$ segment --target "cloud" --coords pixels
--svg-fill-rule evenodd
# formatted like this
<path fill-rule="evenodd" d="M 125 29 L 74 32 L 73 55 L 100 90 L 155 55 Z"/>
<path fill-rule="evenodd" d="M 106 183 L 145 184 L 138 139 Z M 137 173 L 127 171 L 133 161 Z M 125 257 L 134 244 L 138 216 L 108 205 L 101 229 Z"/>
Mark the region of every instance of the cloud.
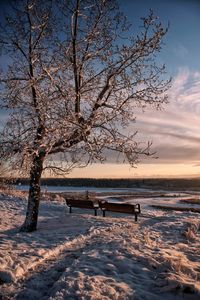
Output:
<path fill-rule="evenodd" d="M 137 128 L 140 133 L 140 139 L 142 140 L 147 139 L 153 142 L 160 158 L 164 161 L 181 161 L 189 161 L 193 162 L 200 159 L 200 155 L 198 155 L 200 144 L 200 120 L 199 116 L 200 112 L 200 72 L 194 72 L 186 68 L 181 68 L 173 80 L 171 89 L 168 94 L 169 96 L 169 104 L 161 111 L 156 111 L 152 109 L 138 115 L 136 124 Z"/>
<path fill-rule="evenodd" d="M 179 163 L 181 162 L 186 163 L 200 161 L 200 156 L 199 147 L 197 146 L 182 146 L 178 144 L 173 145 L 171 145 L 163 143 L 156 147 L 156 149 L 158 156 L 158 162 L 161 163 Z"/>
<path fill-rule="evenodd" d="M 179 113 L 184 113 L 186 114 L 191 113 L 199 117 L 200 107 L 200 72 L 192 72 L 188 70 L 190 69 L 183 68 L 185 69 L 180 69 L 177 75 L 174 79 L 172 87 L 169 93 L 170 105 L 171 108 L 179 109 Z"/>
<path fill-rule="evenodd" d="M 200 163 L 196 163 L 198 164 L 194 164 L 193 167 L 200 167 Z"/>
<path fill-rule="evenodd" d="M 146 125 L 148 128 L 143 132 L 146 133 L 150 134 L 153 136 L 161 137 L 165 138 L 167 137 L 177 140 L 177 139 L 184 142 L 189 144 L 191 143 L 200 145 L 200 136 L 188 135 L 183 133 L 183 134 L 177 132 L 184 131 L 182 132 L 186 131 L 186 127 L 181 128 L 172 126 L 170 123 L 167 129 L 163 128 L 162 129 L 162 124 L 160 124 L 161 126 L 154 126 L 154 130 L 151 122 L 143 122 L 143 125 L 147 124 Z"/>

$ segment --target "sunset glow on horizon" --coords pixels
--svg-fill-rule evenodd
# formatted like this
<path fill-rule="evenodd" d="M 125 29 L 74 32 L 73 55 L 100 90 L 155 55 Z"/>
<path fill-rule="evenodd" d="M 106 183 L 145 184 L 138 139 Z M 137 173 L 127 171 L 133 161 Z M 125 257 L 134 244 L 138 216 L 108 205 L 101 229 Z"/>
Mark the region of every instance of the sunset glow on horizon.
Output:
<path fill-rule="evenodd" d="M 65 178 L 104 178 L 110 178 L 114 179 L 121 178 L 128 178 L 132 179 L 137 178 L 141 179 L 144 178 L 192 178 L 200 177 L 200 166 L 196 167 L 190 163 L 186 164 L 182 163 L 178 164 L 174 163 L 164 164 L 154 163 L 144 164 L 140 163 L 136 168 L 132 168 L 126 164 L 93 164 L 88 166 L 87 168 L 75 169 L 69 174 Z M 46 174 L 46 177 L 52 177 L 48 175 L 50 174 Z"/>

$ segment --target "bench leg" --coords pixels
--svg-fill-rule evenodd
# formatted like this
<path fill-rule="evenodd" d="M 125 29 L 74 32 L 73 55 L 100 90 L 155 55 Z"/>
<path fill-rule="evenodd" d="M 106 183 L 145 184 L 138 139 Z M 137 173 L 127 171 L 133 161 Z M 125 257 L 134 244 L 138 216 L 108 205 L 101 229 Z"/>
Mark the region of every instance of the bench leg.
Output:
<path fill-rule="evenodd" d="M 105 217 L 105 210 L 102 210 L 103 213 L 103 217 Z"/>
<path fill-rule="evenodd" d="M 136 212 L 135 214 L 135 222 L 137 222 L 138 218 L 138 214 Z"/>
<path fill-rule="evenodd" d="M 69 209 L 69 213 L 72 213 L 72 207 L 70 205 Z"/>
<path fill-rule="evenodd" d="M 97 209 L 94 209 L 94 215 L 97 216 Z"/>

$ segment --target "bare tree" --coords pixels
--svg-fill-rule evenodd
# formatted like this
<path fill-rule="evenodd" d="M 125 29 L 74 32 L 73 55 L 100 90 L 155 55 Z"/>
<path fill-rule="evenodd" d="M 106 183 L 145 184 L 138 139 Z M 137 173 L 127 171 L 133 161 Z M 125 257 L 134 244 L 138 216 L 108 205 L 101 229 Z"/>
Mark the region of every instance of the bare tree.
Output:
<path fill-rule="evenodd" d="M 36 231 L 40 196 L 40 179 L 44 170 L 49 169 L 60 174 L 68 172 L 75 167 L 81 167 L 96 161 L 104 161 L 108 152 L 113 151 L 122 155 L 132 166 L 137 163 L 141 155 L 150 155 L 150 144 L 144 147 L 136 141 L 135 132 L 129 136 L 125 130 L 135 119 L 135 112 L 138 107 L 142 108 L 152 105 L 157 108 L 167 100 L 166 92 L 169 86 L 169 80 L 164 79 L 165 68 L 156 64 L 156 55 L 161 49 L 162 40 L 167 31 L 151 11 L 148 17 L 142 19 L 139 31 L 134 36 L 131 28 L 124 17 L 119 11 L 115 1 L 107 0 L 80 0 L 60 1 L 58 8 L 52 0 L 43 4 L 38 0 L 18 1 L 18 7 L 12 7 L 12 11 L 1 26 L 0 33 L 0 40 L 1 50 L 9 57 L 8 66 L 2 70 L 0 79 L 1 87 L 1 107 L 8 109 L 10 116 L 0 136 L 1 149 L 0 153 L 1 157 L 6 158 L 14 169 L 26 170 L 30 175 L 30 186 L 27 212 L 25 221 L 22 227 L 24 231 Z"/>

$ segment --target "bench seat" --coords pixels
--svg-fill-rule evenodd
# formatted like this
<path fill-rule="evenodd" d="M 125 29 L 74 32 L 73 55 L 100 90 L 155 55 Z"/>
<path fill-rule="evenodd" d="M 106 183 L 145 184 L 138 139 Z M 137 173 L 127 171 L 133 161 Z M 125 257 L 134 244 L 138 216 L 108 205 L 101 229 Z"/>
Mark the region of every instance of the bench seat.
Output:
<path fill-rule="evenodd" d="M 66 201 L 66 203 L 69 208 L 69 213 L 72 213 L 72 207 L 79 208 L 90 209 L 94 209 L 94 215 L 97 216 L 97 214 L 98 204 L 97 204 L 90 200 L 83 200 L 69 199 L 65 199 Z"/>
<path fill-rule="evenodd" d="M 106 201 L 99 201 L 99 206 L 101 209 L 103 213 L 103 217 L 105 217 L 105 212 L 108 211 L 121 213 L 134 214 L 135 216 L 135 221 L 137 221 L 138 217 L 138 213 L 139 215 L 141 211 L 140 204 L 136 204 L 120 203 L 110 203 Z"/>

